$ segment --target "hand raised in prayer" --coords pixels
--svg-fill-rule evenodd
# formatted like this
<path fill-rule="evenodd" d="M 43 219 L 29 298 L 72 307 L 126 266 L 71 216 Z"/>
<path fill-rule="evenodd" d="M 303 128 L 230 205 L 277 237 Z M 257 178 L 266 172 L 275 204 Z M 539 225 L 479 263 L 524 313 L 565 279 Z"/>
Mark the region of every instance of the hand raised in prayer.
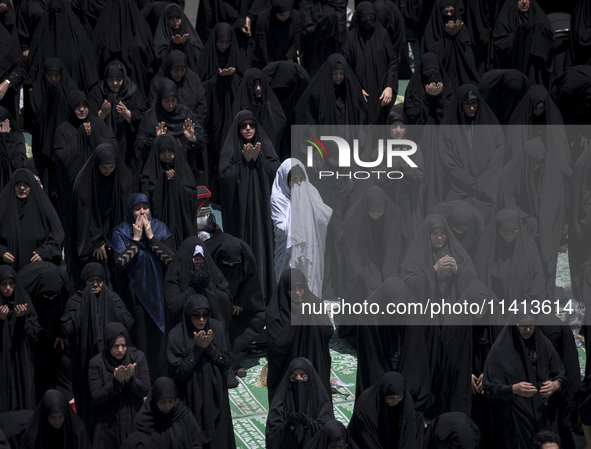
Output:
<path fill-rule="evenodd" d="M 114 377 L 122 384 L 125 380 L 126 374 L 126 370 L 125 366 L 122 365 L 115 368 L 113 374 L 114 372 Z"/>
<path fill-rule="evenodd" d="M 1 122 L 0 123 L 0 133 L 9 133 L 10 131 L 10 121 L 11 120 L 7 119 Z"/>
<path fill-rule="evenodd" d="M 117 104 L 116 109 L 116 110 L 129 124 L 131 121 L 131 113 L 127 107 L 126 107 L 122 101 L 121 101 Z"/>
<path fill-rule="evenodd" d="M 245 20 L 245 24 L 241 29 L 241 31 L 245 34 L 250 37 L 251 35 L 251 21 L 250 17 L 247 16 Z"/>
<path fill-rule="evenodd" d="M 0 320 L 5 321 L 9 312 L 9 307 L 6 305 L 2 305 L 4 306 L 0 306 Z"/>
<path fill-rule="evenodd" d="M 83 124 L 85 132 L 86 132 L 87 136 L 90 136 L 92 131 L 91 124 L 90 122 L 84 122 Z"/>
<path fill-rule="evenodd" d="M 366 102 L 368 101 L 369 95 L 363 88 L 362 90 L 362 94 Z"/>
<path fill-rule="evenodd" d="M 58 337 L 56 337 L 54 343 L 53 347 L 54 349 L 59 345 L 61 348 L 61 350 L 64 350 L 67 343 L 66 339 Z"/>
<path fill-rule="evenodd" d="M 428 95 L 435 96 L 440 95 L 443 90 L 443 83 L 439 82 L 440 83 L 432 83 L 428 84 L 425 86 L 425 90 Z"/>
<path fill-rule="evenodd" d="M 534 396 L 537 392 L 537 388 L 532 384 L 528 382 L 521 382 L 513 385 L 512 388 L 512 392 L 517 395 L 524 397 L 530 397 Z"/>
<path fill-rule="evenodd" d="M 391 87 L 386 87 L 383 91 L 379 99 L 382 100 L 381 105 L 383 107 L 388 105 L 391 103 L 393 95 L 393 91 Z"/>
<path fill-rule="evenodd" d="M 18 318 L 23 316 L 27 313 L 28 305 L 26 304 L 17 304 L 16 306 L 15 304 L 15 309 L 16 317 Z"/>
<path fill-rule="evenodd" d="M 6 251 L 3 255 L 2 258 L 4 262 L 10 264 L 14 262 L 14 257 L 10 252 Z"/>
<path fill-rule="evenodd" d="M 463 25 L 463 21 L 461 20 L 456 20 L 455 22 L 450 20 L 444 25 L 445 32 L 450 35 L 453 36 L 457 35 L 460 31 Z"/>
<path fill-rule="evenodd" d="M 443 269 L 450 269 L 455 273 L 456 273 L 458 269 L 457 264 L 454 258 L 450 256 L 444 256 L 435 263 L 434 268 L 436 272 L 438 272 Z"/>
<path fill-rule="evenodd" d="M 111 103 L 106 99 L 105 99 L 98 113 L 98 117 L 103 120 L 111 113 Z"/>
<path fill-rule="evenodd" d="M 143 221 L 143 229 L 147 239 L 149 240 L 153 238 L 153 232 L 151 228 L 151 224 L 148 218 L 144 216 Z"/>
<path fill-rule="evenodd" d="M 192 121 L 191 119 L 186 119 L 184 124 L 183 127 L 183 133 L 187 140 L 191 142 L 195 142 L 196 141 L 195 132 L 195 125 Z"/>
<path fill-rule="evenodd" d="M 258 142 L 252 148 L 252 160 L 255 161 L 256 161 L 261 151 L 261 144 L 262 143 Z"/>
<path fill-rule="evenodd" d="M 33 252 L 33 256 L 31 257 L 30 262 L 37 262 L 42 261 L 42 258 L 35 252 Z"/>
<path fill-rule="evenodd" d="M 10 84 L 6 81 L 2 81 L 4 82 L 0 83 L 0 100 L 4 97 L 10 86 Z"/>
<path fill-rule="evenodd" d="M 541 396 L 545 398 L 550 396 L 559 390 L 561 384 L 557 381 L 551 381 L 547 380 L 549 381 L 544 382 L 541 387 L 539 391 Z"/>
<path fill-rule="evenodd" d="M 174 169 L 169 170 L 165 171 L 165 174 L 168 181 L 172 181 L 174 179 L 175 173 Z"/>
<path fill-rule="evenodd" d="M 183 35 L 177 34 L 172 36 L 172 40 L 176 45 L 180 45 L 185 44 L 189 36 L 189 34 L 187 33 Z"/>
<path fill-rule="evenodd" d="M 141 216 L 138 216 L 135 223 L 134 222 L 132 226 L 133 228 L 133 240 L 137 242 L 139 242 L 141 239 L 143 232 L 143 220 Z"/>
<path fill-rule="evenodd" d="M 101 245 L 101 246 L 93 250 L 93 257 L 98 260 L 106 260 L 107 258 L 106 248 L 106 244 Z"/>
<path fill-rule="evenodd" d="M 233 311 L 232 315 L 236 315 L 237 316 L 242 312 L 243 308 L 239 307 L 240 306 L 233 305 Z"/>
<path fill-rule="evenodd" d="M 477 377 L 473 374 L 471 376 L 472 390 L 472 394 L 483 394 L 483 381 L 482 383 L 483 378 L 483 374 Z"/>
<path fill-rule="evenodd" d="M 230 76 L 234 74 L 236 70 L 234 67 L 230 67 L 226 68 L 218 68 L 218 74 L 223 77 Z"/>
<path fill-rule="evenodd" d="M 194 341 L 197 346 L 203 348 L 207 348 L 211 343 L 213 339 L 213 331 L 211 328 L 210 330 L 206 332 L 202 330 L 198 332 L 194 332 Z"/>
<path fill-rule="evenodd" d="M 159 122 L 156 127 L 156 135 L 158 136 L 163 135 L 167 133 L 167 129 L 166 124 L 165 122 Z"/>
<path fill-rule="evenodd" d="M 125 381 L 129 381 L 133 376 L 135 372 L 136 363 L 134 363 L 128 365 L 125 370 L 125 375 L 124 379 Z"/>
<path fill-rule="evenodd" d="M 7 8 L 7 7 L 6 3 L 0 3 L 0 13 L 2 13 L 6 12 Z"/>
<path fill-rule="evenodd" d="M 254 148 L 251 143 L 245 143 L 243 147 L 242 153 L 247 162 L 248 162 L 253 159 L 253 154 Z"/>

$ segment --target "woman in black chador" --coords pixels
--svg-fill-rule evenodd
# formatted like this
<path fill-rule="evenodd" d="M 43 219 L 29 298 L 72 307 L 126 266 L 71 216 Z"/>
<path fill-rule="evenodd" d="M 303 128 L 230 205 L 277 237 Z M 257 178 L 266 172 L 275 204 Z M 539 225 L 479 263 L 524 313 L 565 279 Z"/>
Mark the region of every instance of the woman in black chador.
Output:
<path fill-rule="evenodd" d="M 9 264 L 17 271 L 29 263 L 34 263 L 44 260 L 59 264 L 61 259 L 62 242 L 64 238 L 64 232 L 58 215 L 30 170 L 23 168 L 14 172 L 9 182 L 0 193 L 0 208 L 3 212 L 0 216 L 0 254 L 3 264 Z"/>
<path fill-rule="evenodd" d="M 176 251 L 184 239 L 196 233 L 197 189 L 197 183 L 188 164 L 184 153 L 179 147 L 176 140 L 171 136 L 166 134 L 157 137 L 154 141 L 151 151 L 144 165 L 140 179 L 141 183 L 141 191 L 149 198 L 153 216 L 166 224 L 173 235 L 174 241 L 172 248 Z"/>
<path fill-rule="evenodd" d="M 235 448 L 235 442 L 227 386 L 227 371 L 232 363 L 227 331 L 221 322 L 211 317 L 211 310 L 207 298 L 202 295 L 193 295 L 188 298 L 184 308 L 183 319 L 169 334 L 168 339 L 167 357 L 169 365 L 169 372 L 179 388 L 179 396 L 191 410 L 201 430 L 201 441 L 207 449 L 226 449 Z"/>
<path fill-rule="evenodd" d="M 173 380 L 167 377 L 160 377 L 154 382 L 142 407 L 134 420 L 134 430 L 148 436 L 155 448 L 202 449 L 200 430 L 191 412 L 177 396 L 177 389 Z"/>
<path fill-rule="evenodd" d="M 2 344 L 0 348 L 0 413 L 17 410 L 33 409 L 36 403 L 35 395 L 33 350 L 37 336 L 41 330 L 37 318 L 37 313 L 28 294 L 21 285 L 16 285 L 16 273 L 10 266 L 0 266 L 0 333 Z"/>
<path fill-rule="evenodd" d="M 47 390 L 36 409 L 22 437 L 20 448 L 25 449 L 51 448 L 78 449 L 91 449 L 91 444 L 84 424 L 74 411 L 63 394 L 56 390 Z"/>
<path fill-rule="evenodd" d="M 24 135 L 15 122 L 6 108 L 0 106 L 0 190 L 8 183 L 13 172 L 20 168 L 26 168 L 27 164 L 27 160 Z"/>
<path fill-rule="evenodd" d="M 303 449 L 327 422 L 334 419 L 330 397 L 323 387 L 322 380 L 309 360 L 299 356 L 291 362 L 283 376 L 272 401 L 266 423 L 266 447 L 270 449 Z"/>
<path fill-rule="evenodd" d="M 150 387 L 149 369 L 144 354 L 139 350 L 132 346 L 126 327 L 120 323 L 114 322 L 106 325 L 104 329 L 104 349 L 90 360 L 88 378 L 93 407 L 93 414 L 92 425 L 89 430 L 93 438 L 93 449 L 111 449 L 121 446 L 126 439 L 133 431 L 133 422 L 142 405 Z"/>
<path fill-rule="evenodd" d="M 126 328 L 130 329 L 134 321 L 118 294 L 113 291 L 106 283 L 107 279 L 105 269 L 99 263 L 90 262 L 83 268 L 81 278 L 86 285 L 67 301 L 61 321 L 62 328 L 68 339 L 68 348 L 71 362 L 72 384 L 78 414 L 90 429 L 92 411 L 91 406 L 91 397 L 88 385 L 88 368 L 90 359 L 105 349 L 106 340 L 104 331 L 107 324 L 116 321 L 124 324 Z"/>
<path fill-rule="evenodd" d="M 220 193 L 222 209 L 222 217 L 225 224 L 225 231 L 245 241 L 252 249 L 256 260 L 264 296 L 266 299 L 271 297 L 275 285 L 274 272 L 273 230 L 270 211 L 270 201 L 271 187 L 279 164 L 279 160 L 272 144 L 265 131 L 256 120 L 251 111 L 240 111 L 235 117 L 221 152 L 219 165 L 220 181 Z"/>
<path fill-rule="evenodd" d="M 137 162 L 135 158 L 134 145 L 137 131 L 146 108 L 146 100 L 142 92 L 127 74 L 127 69 L 120 61 L 111 61 L 104 70 L 104 79 L 90 92 L 90 116 L 97 116 L 108 126 L 117 141 L 120 152 L 125 163 L 134 172 Z"/>

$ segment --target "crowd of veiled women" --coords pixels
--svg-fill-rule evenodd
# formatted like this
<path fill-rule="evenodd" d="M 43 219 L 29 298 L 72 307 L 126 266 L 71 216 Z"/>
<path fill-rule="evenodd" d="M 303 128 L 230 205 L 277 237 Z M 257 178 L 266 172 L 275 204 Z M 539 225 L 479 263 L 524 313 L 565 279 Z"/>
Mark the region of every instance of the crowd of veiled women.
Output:
<path fill-rule="evenodd" d="M 177 1 L 117 0 L 17 0 L 0 2 L 0 425 L 12 447 L 31 448 L 233 448 L 235 443 L 228 392 L 246 375 L 243 362 L 249 351 L 267 345 L 269 411 L 265 438 L 269 448 L 574 448 L 577 434 L 591 447 L 591 373 L 582 379 L 571 328 L 528 314 L 503 316 L 490 310 L 461 323 L 441 319 L 428 325 L 367 319 L 363 323 L 337 322 L 338 332 L 357 348 L 356 402 L 348 428 L 334 418 L 329 343 L 335 330 L 328 314 L 300 315 L 305 306 L 340 297 L 349 303 L 439 299 L 455 302 L 510 299 L 534 301 L 554 300 L 558 253 L 567 246 L 574 299 L 587 305 L 591 296 L 591 151 L 589 126 L 591 113 L 591 4 L 586 0 L 486 0 L 356 1 L 348 24 L 345 0 L 200 0 L 195 28 Z M 325 141 L 325 155 L 304 166 L 305 153 L 292 146 L 292 125 L 384 125 L 384 137 L 416 141 L 415 168 L 399 163 L 393 167 L 404 177 L 360 182 L 344 176 L 321 177 L 322 171 L 340 173 L 338 148 Z M 198 211 L 197 186 L 208 186 L 212 203 L 222 211 L 222 226 Z M 396 106 L 399 79 L 409 79 L 403 103 Z M 26 160 L 24 129 L 32 134 L 32 161 Z"/>

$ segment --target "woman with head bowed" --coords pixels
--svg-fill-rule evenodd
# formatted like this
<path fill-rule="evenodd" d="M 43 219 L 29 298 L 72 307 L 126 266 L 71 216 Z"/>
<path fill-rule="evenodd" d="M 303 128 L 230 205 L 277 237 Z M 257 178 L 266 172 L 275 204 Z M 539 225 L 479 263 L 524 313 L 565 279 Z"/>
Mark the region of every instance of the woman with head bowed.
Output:
<path fill-rule="evenodd" d="M 530 87 L 530 83 L 529 78 L 519 71 L 514 69 L 492 69 L 483 74 L 478 85 L 481 94 L 486 103 L 494 113 L 500 124 L 504 125 L 507 124 L 516 106 L 522 99 Z"/>
<path fill-rule="evenodd" d="M 77 291 L 67 302 L 61 320 L 62 328 L 68 339 L 68 349 L 70 354 L 73 390 L 78 414 L 90 430 L 92 412 L 90 391 L 88 387 L 88 367 L 90 359 L 104 350 L 106 346 L 105 326 L 111 322 L 120 322 L 129 330 L 134 321 L 118 294 L 111 290 L 108 284 L 105 269 L 100 263 L 90 262 L 83 268 L 81 276 L 86 285 L 83 289 Z"/>
<path fill-rule="evenodd" d="M 50 448 L 58 447 L 68 449 L 90 449 L 91 443 L 84 424 L 74 411 L 63 394 L 59 391 L 49 389 L 43 396 L 32 417 L 22 438 L 20 448 L 25 449 Z"/>
<path fill-rule="evenodd" d="M 146 399 L 135 419 L 133 427 L 135 431 L 147 435 L 156 448 L 200 449 L 203 447 L 201 441 L 201 431 L 191 411 L 178 397 L 175 382 L 167 377 L 160 377 L 153 383 Z"/>
<path fill-rule="evenodd" d="M 167 359 L 171 376 L 175 381 L 179 389 L 179 396 L 191 410 L 201 430 L 201 440 L 205 448 L 235 448 L 234 429 L 233 431 L 227 384 L 227 371 L 232 365 L 231 353 L 226 329 L 222 322 L 211 317 L 211 308 L 205 296 L 198 294 L 189 297 L 185 304 L 182 321 L 171 330 L 168 337 Z"/>
<path fill-rule="evenodd" d="M 349 438 L 346 427 L 339 421 L 334 420 L 329 420 L 304 447 L 304 449 L 356 449 L 359 447 Z"/>
<path fill-rule="evenodd" d="M 265 131 L 255 118 L 253 112 L 245 110 L 236 115 L 222 149 L 219 162 L 220 184 L 220 196 L 222 208 L 222 218 L 225 225 L 225 231 L 245 241 L 251 248 L 255 256 L 265 299 L 270 298 L 275 284 L 275 277 L 273 273 L 273 230 L 270 209 L 270 197 L 272 183 L 279 165 L 279 161 L 275 150 Z"/>
<path fill-rule="evenodd" d="M 301 45 L 301 16 L 298 10 L 294 8 L 294 0 L 271 0 L 271 5 L 260 13 L 256 23 L 255 37 L 256 41 L 255 54 L 255 65 L 260 68 L 264 68 L 269 63 L 280 60 L 295 61 Z"/>
<path fill-rule="evenodd" d="M 90 115 L 94 117 L 98 116 L 110 129 L 116 140 L 123 159 L 128 167 L 134 172 L 137 163 L 135 159 L 134 142 L 143 115 L 146 110 L 146 100 L 142 92 L 130 78 L 124 64 L 119 61 L 115 60 L 108 63 L 104 70 L 103 80 L 90 92 Z"/>
<path fill-rule="evenodd" d="M 332 404 L 330 397 L 322 385 L 323 381 L 318 374 L 309 360 L 303 357 L 299 357 L 292 360 L 283 376 L 271 403 L 266 426 L 266 447 L 270 449 L 290 448 L 297 449 L 304 448 L 327 422 L 334 419 Z"/>
<path fill-rule="evenodd" d="M 143 404 L 144 397 L 148 394 L 150 387 L 149 369 L 144 354 L 133 346 L 125 326 L 121 323 L 113 322 L 106 325 L 104 329 L 104 349 L 90 360 L 89 366 L 88 379 L 93 408 L 93 417 L 90 432 L 93 437 L 93 449 L 111 449 L 115 447 L 121 447 L 126 439 L 133 431 L 133 423 L 136 416 Z"/>
<path fill-rule="evenodd" d="M 61 262 L 62 242 L 64 238 L 64 232 L 59 217 L 47 196 L 30 170 L 23 168 L 15 171 L 9 182 L 0 193 L 0 207 L 3 211 L 0 220 L 0 254 L 2 258 L 2 263 L 11 265 L 17 271 L 26 265 L 44 260 L 57 264 Z"/>
<path fill-rule="evenodd" d="M 457 412 L 448 412 L 438 416 L 426 430 L 425 441 L 425 449 L 445 449 L 451 447 L 455 449 L 474 449 L 479 447 L 480 437 L 480 432 L 478 427 L 468 416 L 463 413 Z"/>
<path fill-rule="evenodd" d="M 112 280 L 115 267 L 111 253 L 111 232 L 124 218 L 127 211 L 127 200 L 132 187 L 132 174 L 125 164 L 117 147 L 112 143 L 104 143 L 97 146 L 78 174 L 75 181 L 72 194 L 72 216 L 71 237 L 72 254 L 68 268 L 76 284 L 83 285 L 85 281 L 80 279 L 80 273 L 84 265 L 89 262 L 98 262 L 106 268 L 106 281 Z"/>
<path fill-rule="evenodd" d="M 28 294 L 20 284 L 16 285 L 16 272 L 9 266 L 0 266 L 0 332 L 2 344 L 0 351 L 1 366 L 0 371 L 0 413 L 17 410 L 33 409 L 36 403 L 34 377 L 34 366 L 33 351 L 35 347 L 35 341 L 41 329 L 37 319 L 37 313 Z"/>
<path fill-rule="evenodd" d="M 146 354 L 152 379 L 165 371 L 164 355 L 166 339 L 165 330 L 165 311 L 163 285 L 167 266 L 173 259 L 174 253 L 169 246 L 172 242 L 172 234 L 164 223 L 151 217 L 149 200 L 144 194 L 134 193 L 128 197 L 128 211 L 124 221 L 114 229 L 111 241 L 111 247 L 117 268 L 126 273 L 128 285 L 123 279 L 120 280 L 119 291 L 128 309 L 133 311 L 135 317 L 134 338 L 139 348 Z"/>
<path fill-rule="evenodd" d="M 0 190 L 8 183 L 13 172 L 20 168 L 26 168 L 27 164 L 27 160 L 24 135 L 15 122 L 7 109 L 0 106 Z"/>
<path fill-rule="evenodd" d="M 423 443 L 423 423 L 422 414 L 416 411 L 411 397 L 406 388 L 405 382 L 401 374 L 394 372 L 384 374 L 373 386 L 363 392 L 356 401 L 351 420 L 348 427 L 349 438 L 360 447 L 371 449 L 379 449 L 394 448 L 401 449 L 420 448 Z"/>

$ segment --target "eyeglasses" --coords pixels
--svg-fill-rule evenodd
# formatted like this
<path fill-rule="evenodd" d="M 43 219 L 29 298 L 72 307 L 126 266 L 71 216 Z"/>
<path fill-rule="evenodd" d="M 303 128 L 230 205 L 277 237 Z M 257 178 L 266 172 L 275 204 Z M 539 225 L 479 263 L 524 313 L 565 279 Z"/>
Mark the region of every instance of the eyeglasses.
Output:
<path fill-rule="evenodd" d="M 290 381 L 308 381 L 309 379 L 309 378 L 308 374 L 304 373 L 302 374 L 294 374 L 290 375 Z"/>
<path fill-rule="evenodd" d="M 111 348 L 115 349 L 122 348 L 120 349 L 125 349 L 127 348 L 127 344 L 115 344 L 111 346 L 113 347 Z"/>
<path fill-rule="evenodd" d="M 191 315 L 191 318 L 194 319 L 199 320 L 203 318 L 203 319 L 207 319 L 209 318 L 211 314 L 206 312 L 207 313 L 200 314 L 196 313 Z"/>
<path fill-rule="evenodd" d="M 252 129 L 256 128 L 256 122 L 250 121 L 246 122 L 242 122 L 240 125 L 240 129 L 243 130 L 249 127 Z"/>

